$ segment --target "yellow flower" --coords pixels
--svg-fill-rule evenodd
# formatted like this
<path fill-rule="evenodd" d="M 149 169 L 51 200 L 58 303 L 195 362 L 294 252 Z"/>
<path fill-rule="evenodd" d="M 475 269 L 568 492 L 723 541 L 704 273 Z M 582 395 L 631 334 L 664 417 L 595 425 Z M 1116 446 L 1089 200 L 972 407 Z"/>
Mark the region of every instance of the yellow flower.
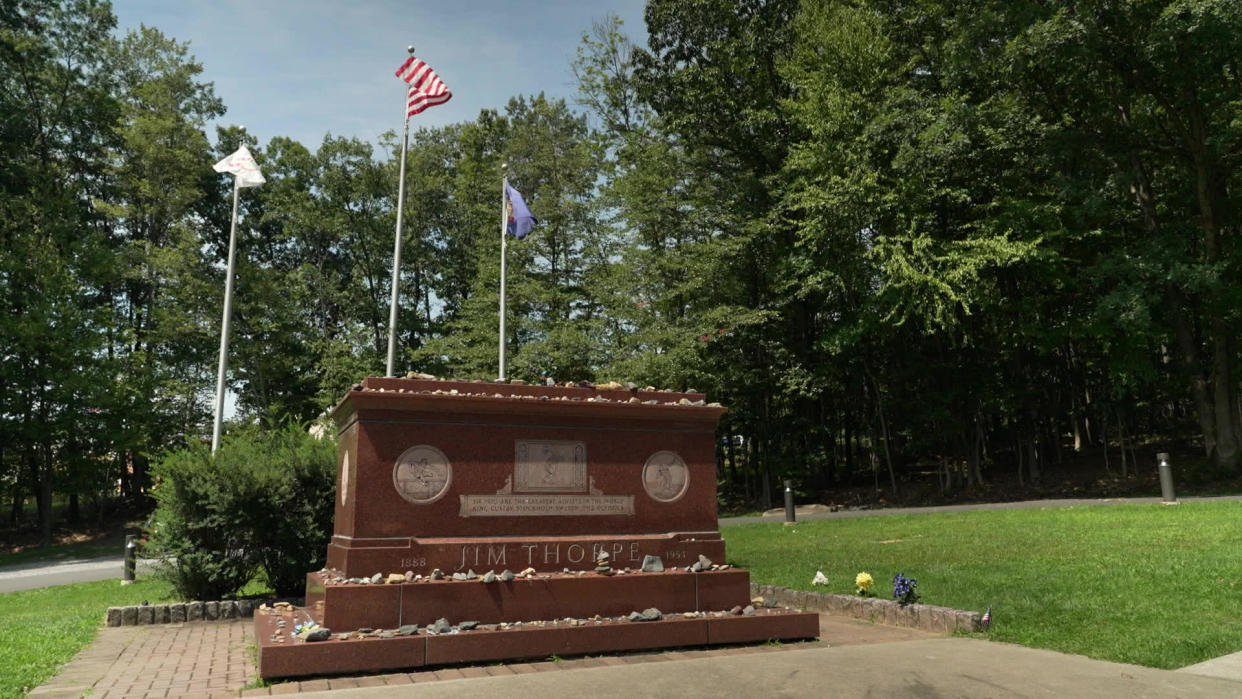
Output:
<path fill-rule="evenodd" d="M 855 583 L 860 592 L 867 592 L 874 581 L 871 575 L 865 572 L 861 572 L 856 577 Z"/>

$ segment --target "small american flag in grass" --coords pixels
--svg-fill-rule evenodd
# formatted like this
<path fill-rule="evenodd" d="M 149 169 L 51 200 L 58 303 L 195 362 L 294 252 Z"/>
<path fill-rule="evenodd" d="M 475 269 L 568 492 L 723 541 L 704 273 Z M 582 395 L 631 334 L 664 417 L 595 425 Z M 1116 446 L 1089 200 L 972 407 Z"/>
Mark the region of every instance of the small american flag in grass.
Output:
<path fill-rule="evenodd" d="M 980 620 L 981 626 L 984 630 L 985 629 L 989 628 L 992 618 L 991 608 L 989 605 Z"/>

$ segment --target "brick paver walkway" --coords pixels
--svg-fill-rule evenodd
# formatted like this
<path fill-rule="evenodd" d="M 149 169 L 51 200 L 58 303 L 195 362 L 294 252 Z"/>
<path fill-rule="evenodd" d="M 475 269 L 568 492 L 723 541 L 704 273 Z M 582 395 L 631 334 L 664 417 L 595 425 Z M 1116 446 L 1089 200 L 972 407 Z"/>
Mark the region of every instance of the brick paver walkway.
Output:
<path fill-rule="evenodd" d="M 367 687 L 394 686 L 463 678 L 566 671 L 583 668 L 624 665 L 727 655 L 774 652 L 828 645 L 836 646 L 935 638 L 929 633 L 901 628 L 881 626 L 843 617 L 821 615 L 821 640 L 816 642 L 633 653 L 563 660 L 451 667 L 374 675 L 322 678 L 277 683 L 269 687 L 242 689 L 258 680 L 253 655 L 253 621 L 246 619 L 223 622 L 202 622 L 103 628 L 95 642 L 67 664 L 55 678 L 29 694 L 40 699 L 79 697 L 89 693 L 90 699 L 122 697 L 228 697 L 283 694 Z"/>
<path fill-rule="evenodd" d="M 94 644 L 83 651 L 47 684 L 32 691 L 30 695 L 44 698 L 80 696 L 89 689 L 91 697 L 177 697 L 223 693 L 236 697 L 239 689 L 254 681 L 257 676 L 250 647 L 253 643 L 252 623 L 247 619 L 225 622 L 201 622 L 109 628 L 103 629 Z"/>

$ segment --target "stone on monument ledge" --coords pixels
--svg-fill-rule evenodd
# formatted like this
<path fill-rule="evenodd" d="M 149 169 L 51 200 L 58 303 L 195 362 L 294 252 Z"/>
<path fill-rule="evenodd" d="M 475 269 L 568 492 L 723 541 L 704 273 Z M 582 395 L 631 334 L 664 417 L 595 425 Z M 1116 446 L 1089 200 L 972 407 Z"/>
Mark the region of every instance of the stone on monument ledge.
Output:
<path fill-rule="evenodd" d="M 486 584 L 478 581 L 427 580 L 380 586 L 347 584 L 323 585 L 332 572 L 308 573 L 306 609 L 316 622 L 333 629 L 342 630 L 365 627 L 394 628 L 404 624 L 428 625 L 450 608 L 461 618 L 476 619 L 483 623 L 511 622 L 533 619 L 622 615 L 632 611 L 638 599 L 643 606 L 686 611 L 715 611 L 746 603 L 749 572 L 735 569 L 693 573 L 677 570 L 655 573 L 635 572 L 620 576 L 567 573 L 542 574 L 532 578 Z"/>
<path fill-rule="evenodd" d="M 259 675 L 265 679 L 414 668 L 432 665 L 570 656 L 631 650 L 814 638 L 818 635 L 819 615 L 775 608 L 757 610 L 754 617 L 737 617 L 721 611 L 688 618 L 676 613 L 658 621 L 632 622 L 615 619 L 538 621 L 501 629 L 491 625 L 460 633 L 426 634 L 385 638 L 371 635 L 342 639 L 339 635 L 315 644 L 282 635 L 293 621 L 306 615 L 300 610 L 255 614 L 255 635 L 260 647 Z M 288 623 L 282 630 L 277 624 L 282 618 Z"/>

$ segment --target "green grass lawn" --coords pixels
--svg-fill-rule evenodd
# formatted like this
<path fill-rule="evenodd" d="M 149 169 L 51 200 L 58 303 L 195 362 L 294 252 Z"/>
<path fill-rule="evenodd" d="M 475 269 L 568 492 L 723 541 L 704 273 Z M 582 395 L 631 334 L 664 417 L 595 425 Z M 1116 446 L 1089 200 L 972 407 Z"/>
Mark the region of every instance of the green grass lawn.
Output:
<path fill-rule="evenodd" d="M 0 594 L 0 660 L 0 698 L 17 697 L 45 682 L 94 639 L 103 624 L 107 607 L 140 604 L 144 599 L 152 605 L 177 601 L 170 585 L 152 576 L 141 577 L 132 585 L 122 586 L 118 580 L 90 582 L 4 594 Z M 240 592 L 244 596 L 270 595 L 270 590 L 256 579 Z"/>
<path fill-rule="evenodd" d="M 891 579 L 897 572 L 916 579 L 924 603 L 978 611 L 993 606 L 991 639 L 1160 668 L 1177 668 L 1242 649 L 1242 502 L 1183 504 L 1179 506 L 1137 505 L 884 516 L 808 521 L 789 528 L 779 524 L 740 525 L 723 529 L 730 562 L 751 570 L 752 581 L 809 590 L 814 573 L 821 569 L 830 580 L 826 592 L 854 593 L 854 575 L 865 570 L 874 576 L 879 597 L 891 597 Z"/>
<path fill-rule="evenodd" d="M 823 570 L 831 582 L 825 591 L 852 594 L 855 574 L 865 571 L 874 575 L 879 596 L 891 595 L 890 578 L 898 571 L 918 580 L 923 602 L 963 609 L 993 608 L 992 639 L 1154 667 L 1176 668 L 1242 649 L 1242 502 L 1188 503 L 1175 507 L 1137 505 L 905 515 L 807 521 L 790 528 L 778 523 L 725 527 L 730 562 L 750 569 L 753 581 L 809 590 L 816 570 Z M 148 576 L 130 587 L 111 580 L 0 595 L 0 697 L 17 696 L 47 680 L 95 637 L 108 606 L 171 601 L 172 591 L 166 584 Z M 254 582 L 242 593 L 262 594 L 262 586 Z"/>
<path fill-rule="evenodd" d="M 140 604 L 144 599 L 153 604 L 170 601 L 172 591 L 167 584 L 153 578 L 140 579 L 131 585 L 123 586 L 116 580 L 83 583 L 4 594 L 0 596 L 0 668 L 0 697 L 17 697 L 48 680 L 66 662 L 92 641 L 103 623 L 107 607 Z"/>

